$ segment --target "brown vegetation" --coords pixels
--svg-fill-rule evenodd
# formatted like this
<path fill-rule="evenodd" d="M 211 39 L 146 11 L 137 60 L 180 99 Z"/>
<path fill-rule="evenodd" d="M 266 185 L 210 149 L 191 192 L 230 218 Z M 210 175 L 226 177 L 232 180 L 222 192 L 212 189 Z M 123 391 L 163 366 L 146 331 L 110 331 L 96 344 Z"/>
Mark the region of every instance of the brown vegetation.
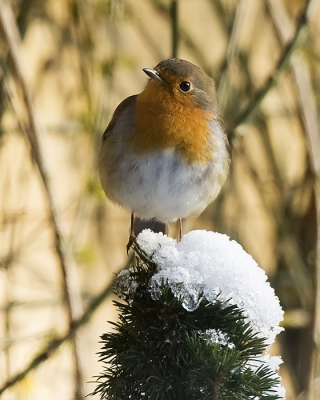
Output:
<path fill-rule="evenodd" d="M 114 273 L 128 264 L 125 248 L 128 235 L 129 213 L 108 203 L 101 191 L 96 169 L 96 156 L 102 134 L 116 105 L 125 97 L 140 92 L 145 82 L 145 75 L 141 70 L 175 54 L 201 66 L 216 80 L 221 108 L 232 147 L 232 170 L 227 183 L 218 199 L 196 220 L 187 221 L 185 229 L 208 229 L 226 233 L 241 244 L 267 272 L 286 313 L 284 324 L 286 329 L 277 343 L 285 361 L 281 371 L 289 399 L 320 399 L 319 318 L 319 280 L 320 132 L 319 128 L 320 90 L 320 5 L 318 0 L 186 0 L 178 2 L 173 0 L 17 0 L 12 2 L 0 0 L 0 73 L 1 85 L 0 118 L 0 336 L 0 390 L 3 400 L 20 399 L 81 399 L 95 388 L 88 381 L 101 370 L 96 357 L 99 337 L 108 327 L 106 321 L 116 318 L 111 302 L 110 286 Z"/>

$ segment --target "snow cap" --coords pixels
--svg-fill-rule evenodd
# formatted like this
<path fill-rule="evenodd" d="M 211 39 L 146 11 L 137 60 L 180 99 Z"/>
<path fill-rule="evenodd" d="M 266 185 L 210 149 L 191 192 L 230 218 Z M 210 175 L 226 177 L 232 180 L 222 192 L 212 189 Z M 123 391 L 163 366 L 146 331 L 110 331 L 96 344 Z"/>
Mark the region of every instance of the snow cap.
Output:
<path fill-rule="evenodd" d="M 235 241 L 223 234 L 201 230 L 192 231 L 183 236 L 181 242 L 177 243 L 174 239 L 160 233 L 155 233 L 149 230 L 144 230 L 137 238 L 138 244 L 151 258 L 158 265 L 158 272 L 151 278 L 150 289 L 155 299 L 159 293 L 162 282 L 167 282 L 176 296 L 182 298 L 184 308 L 189 311 L 195 310 L 198 306 L 202 296 L 210 302 L 217 300 L 236 305 L 243 310 L 253 329 L 261 337 L 265 337 L 269 346 L 273 343 L 277 334 L 283 330 L 279 325 L 283 318 L 283 312 L 278 299 L 267 280 L 267 276 L 248 253 Z"/>

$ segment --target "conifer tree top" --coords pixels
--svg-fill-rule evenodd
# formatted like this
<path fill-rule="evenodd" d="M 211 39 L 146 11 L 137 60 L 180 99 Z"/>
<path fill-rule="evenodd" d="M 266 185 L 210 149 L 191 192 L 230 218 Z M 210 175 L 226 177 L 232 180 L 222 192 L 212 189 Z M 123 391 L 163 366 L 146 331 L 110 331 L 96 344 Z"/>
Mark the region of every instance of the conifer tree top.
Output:
<path fill-rule="evenodd" d="M 119 322 L 113 323 L 115 331 L 102 335 L 100 359 L 105 365 L 103 373 L 99 376 L 94 394 L 100 394 L 100 399 L 117 400 L 131 399 L 136 400 L 285 400 L 285 390 L 281 385 L 277 371 L 282 358 L 271 356 L 267 352 L 277 333 L 282 330 L 279 326 L 283 313 L 278 300 L 268 282 L 265 274 L 238 243 L 221 234 L 203 231 L 193 231 L 184 236 L 180 244 L 164 235 L 143 230 L 134 246 L 137 256 L 135 262 L 126 270 L 119 273 L 115 290 L 123 302 L 115 302 L 119 310 Z"/>
<path fill-rule="evenodd" d="M 244 251 L 241 245 L 224 234 L 206 231 L 192 231 L 183 236 L 181 242 L 177 243 L 174 239 L 162 234 L 157 234 L 146 229 L 138 236 L 138 244 L 142 250 L 149 254 L 158 267 L 157 273 L 151 278 L 150 285 L 152 293 L 156 294 L 163 281 L 167 282 L 175 295 L 184 299 L 183 306 L 190 311 L 194 310 L 202 297 L 212 303 L 219 295 L 219 300 L 225 302 L 236 305 L 243 310 L 251 325 L 258 335 L 267 339 L 267 343 L 272 344 L 277 334 L 283 330 L 279 325 L 283 318 L 283 311 L 273 289 L 267 281 L 267 277 L 265 273 L 248 253 Z"/>

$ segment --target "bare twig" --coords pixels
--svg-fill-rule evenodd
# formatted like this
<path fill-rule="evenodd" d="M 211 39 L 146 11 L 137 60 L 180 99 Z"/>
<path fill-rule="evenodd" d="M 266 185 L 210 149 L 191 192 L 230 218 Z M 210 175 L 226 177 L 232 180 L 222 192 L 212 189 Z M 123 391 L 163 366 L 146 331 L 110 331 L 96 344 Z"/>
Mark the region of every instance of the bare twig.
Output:
<path fill-rule="evenodd" d="M 307 17 L 308 11 L 311 1 L 309 0 L 302 13 L 298 21 L 294 35 L 291 40 L 287 43 L 277 64 L 275 67 L 273 72 L 267 80 L 265 84 L 255 95 L 252 99 L 249 104 L 238 116 L 232 123 L 228 128 L 228 134 L 229 138 L 233 138 L 235 129 L 240 125 L 246 122 L 250 119 L 260 106 L 261 102 L 272 87 L 274 87 L 277 82 L 280 75 L 286 67 L 291 56 L 297 45 L 302 31 L 307 22 Z"/>
<path fill-rule="evenodd" d="M 27 113 L 26 134 L 31 146 L 32 157 L 40 175 L 46 197 L 51 225 L 54 233 L 55 243 L 55 250 L 57 255 L 62 276 L 64 299 L 68 315 L 69 327 L 71 328 L 74 320 L 78 317 L 81 305 L 80 298 L 77 288 L 72 288 L 70 277 L 70 272 L 66 262 L 66 258 L 62 249 L 62 240 L 55 207 L 42 156 L 39 140 L 41 135 L 34 111 L 29 90 L 24 75 L 23 63 L 20 49 L 21 43 L 17 25 L 11 9 L 8 3 L 0 1 L 0 25 L 5 42 L 8 48 L 11 61 L 11 69 L 21 91 Z M 77 397 L 82 397 L 81 390 L 81 370 L 76 340 L 73 338 L 76 384 Z"/>
<path fill-rule="evenodd" d="M 315 178 L 315 192 L 317 208 L 317 223 L 318 227 L 317 238 L 317 255 L 315 268 L 316 280 L 316 292 L 314 316 L 314 328 L 313 335 L 315 343 L 312 359 L 311 371 L 310 375 L 308 399 L 312 400 L 320 397 L 320 390 L 318 385 L 314 385 L 315 379 L 319 376 L 320 368 L 320 354 L 319 350 L 320 342 L 320 310 L 319 306 L 320 298 L 320 239 L 319 235 L 320 231 L 320 148 L 319 125 L 317 115 L 317 110 L 308 66 L 305 60 L 298 54 L 292 57 L 290 64 L 296 84 L 302 120 L 306 136 L 310 166 Z M 268 7 L 273 18 L 273 22 L 277 31 L 279 38 L 283 45 L 287 43 L 294 29 L 293 25 L 287 12 L 281 1 L 268 0 Z M 307 7 L 310 9 L 314 2 L 310 1 Z"/>
<path fill-rule="evenodd" d="M 172 36 L 172 50 L 171 54 L 173 58 L 176 58 L 178 54 L 179 34 L 178 8 L 179 6 L 178 0 L 171 0 L 171 7 L 170 12 L 171 16 Z"/>
<path fill-rule="evenodd" d="M 248 7 L 244 0 L 240 0 L 236 8 L 233 22 L 227 47 L 223 65 L 221 67 L 220 75 L 217 79 L 218 85 L 218 90 L 220 110 L 223 112 L 229 93 L 230 86 L 229 79 L 227 78 L 225 73 L 229 65 L 234 58 L 236 58 L 239 46 L 239 41 L 241 30 L 243 27 L 243 20 Z"/>
<path fill-rule="evenodd" d="M 142 41 L 145 42 L 148 48 L 153 54 L 156 59 L 161 60 L 167 57 L 167 52 L 164 50 L 162 45 L 159 45 L 158 41 L 153 39 L 152 34 L 150 34 L 148 23 L 140 16 L 138 7 L 131 6 L 129 2 L 127 2 L 126 6 L 131 16 L 131 20 L 140 35 Z"/>
<path fill-rule="evenodd" d="M 211 73 L 212 67 L 207 61 L 205 56 L 188 31 L 180 22 L 179 25 L 179 40 L 184 43 L 195 56 L 198 60 L 200 64 L 206 72 Z M 168 18 L 169 12 L 168 14 L 169 9 L 167 4 L 158 0 L 153 1 L 155 2 L 151 2 L 153 7 L 165 17 Z"/>
<path fill-rule="evenodd" d="M 24 370 L 18 373 L 5 382 L 0 389 L 0 395 L 8 389 L 20 381 L 31 371 L 39 366 L 42 362 L 46 360 L 66 341 L 72 339 L 80 328 L 89 322 L 92 316 L 95 311 L 102 303 L 112 292 L 113 288 L 113 282 L 107 284 L 100 294 L 94 297 L 91 301 L 85 312 L 78 318 L 73 321 L 69 328 L 68 332 L 64 335 L 51 340 L 47 346 L 36 356 L 33 358 Z M 129 263 L 131 262 L 132 258 L 131 256 Z"/>

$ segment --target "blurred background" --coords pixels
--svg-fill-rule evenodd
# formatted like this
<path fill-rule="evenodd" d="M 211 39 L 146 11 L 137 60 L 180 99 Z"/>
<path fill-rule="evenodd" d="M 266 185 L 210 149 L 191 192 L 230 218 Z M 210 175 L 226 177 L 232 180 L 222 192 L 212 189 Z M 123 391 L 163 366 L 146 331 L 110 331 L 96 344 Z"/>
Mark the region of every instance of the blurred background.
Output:
<path fill-rule="evenodd" d="M 95 389 L 94 378 L 103 368 L 98 362 L 99 336 L 111 328 L 107 321 L 116 319 L 110 286 L 115 273 L 125 267 L 129 261 L 125 248 L 128 239 L 129 213 L 111 204 L 105 197 L 100 186 L 96 164 L 101 135 L 106 127 L 117 104 L 126 97 L 140 92 L 147 81 L 142 68 L 155 66 L 159 61 L 176 55 L 200 66 L 216 80 L 221 109 L 232 148 L 232 167 L 228 181 L 219 197 L 198 219 L 185 221 L 184 230 L 205 229 L 225 233 L 240 243 L 267 273 L 285 311 L 284 331 L 271 352 L 282 355 L 284 363 L 281 368 L 282 384 L 287 388 L 287 400 L 320 399 L 319 316 L 319 275 L 320 137 L 319 126 L 320 104 L 320 1 L 288 0 L 0 0 L 0 6 L 0 273 L 0 399 L 61 400 L 82 399 Z M 169 233 L 176 235 L 174 225 Z"/>

